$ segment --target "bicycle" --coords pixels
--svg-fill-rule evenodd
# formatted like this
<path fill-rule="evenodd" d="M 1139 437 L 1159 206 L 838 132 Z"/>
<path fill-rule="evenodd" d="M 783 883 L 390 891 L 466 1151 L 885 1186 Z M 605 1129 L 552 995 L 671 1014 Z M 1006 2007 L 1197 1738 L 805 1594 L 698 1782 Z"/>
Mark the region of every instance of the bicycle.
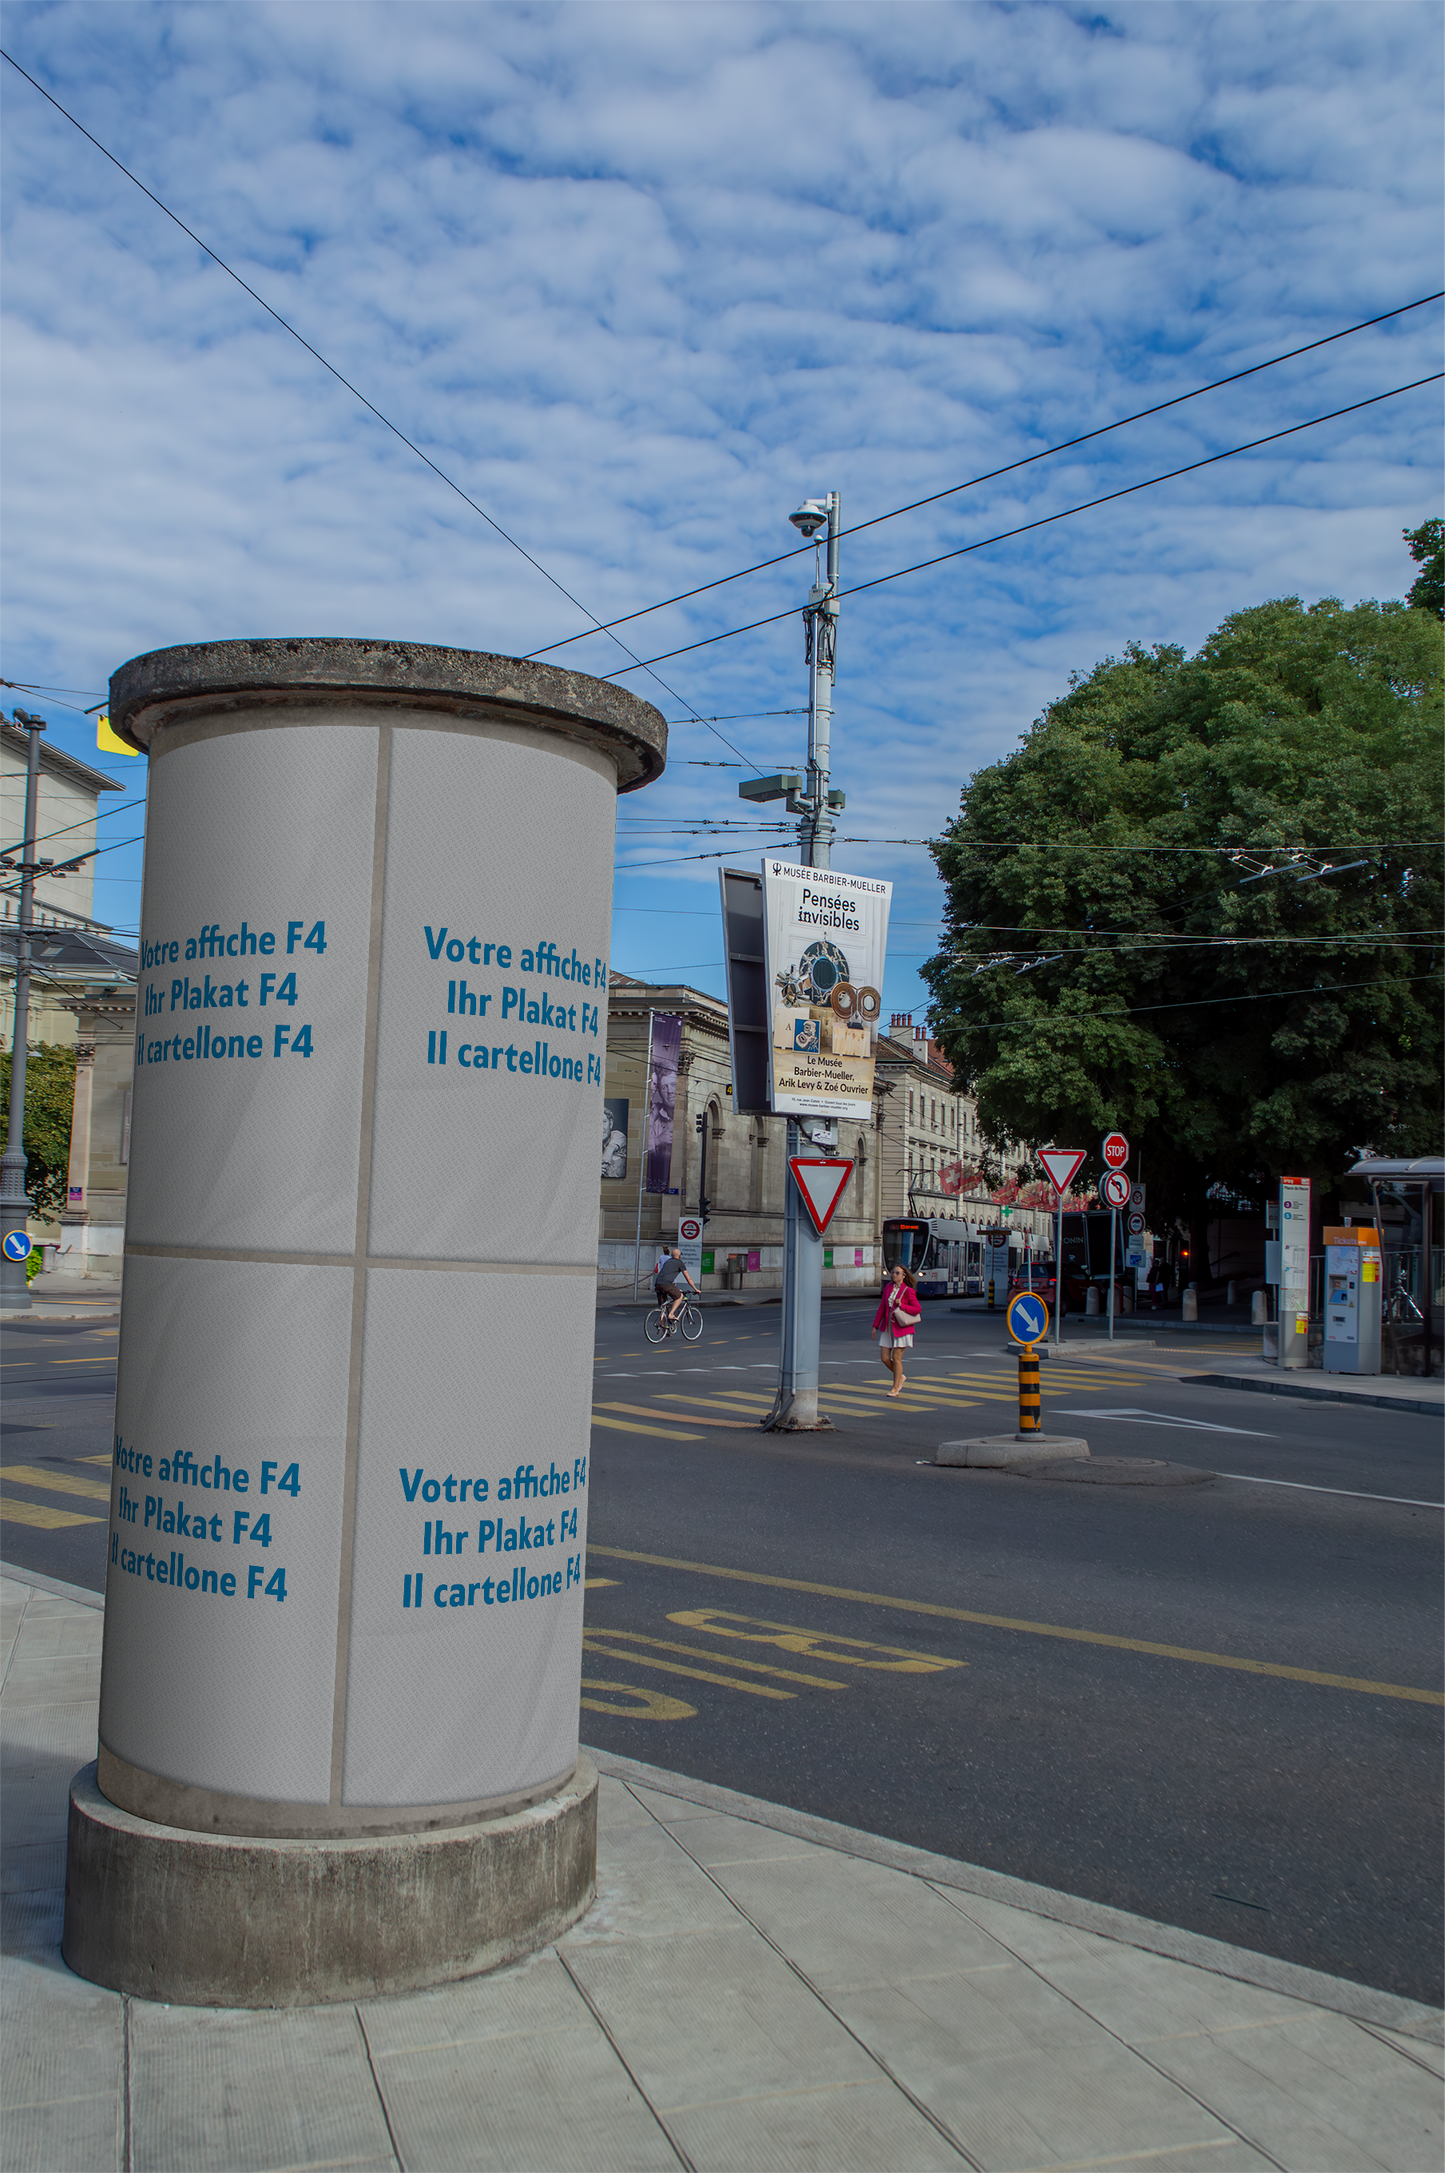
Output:
<path fill-rule="evenodd" d="M 699 1306 L 689 1299 L 676 1315 L 670 1315 L 665 1307 L 658 1306 L 648 1311 L 644 1320 L 644 1333 L 650 1343 L 659 1344 L 680 1330 L 685 1340 L 695 1342 L 700 1338 L 703 1326 L 703 1316 Z"/>

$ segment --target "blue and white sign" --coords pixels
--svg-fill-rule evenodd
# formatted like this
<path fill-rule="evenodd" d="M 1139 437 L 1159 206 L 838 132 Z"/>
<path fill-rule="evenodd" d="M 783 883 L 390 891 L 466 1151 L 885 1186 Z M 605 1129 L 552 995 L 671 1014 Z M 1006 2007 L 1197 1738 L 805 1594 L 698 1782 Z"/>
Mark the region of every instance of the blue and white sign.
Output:
<path fill-rule="evenodd" d="M 1044 1299 L 1037 1293 L 1025 1291 L 1015 1293 L 1008 1305 L 1006 1317 L 1008 1332 L 1015 1341 L 1021 1344 L 1035 1342 L 1046 1335 L 1049 1323 L 1049 1312 Z"/>
<path fill-rule="evenodd" d="M 12 1261 L 21 1261 L 27 1259 L 32 1249 L 32 1243 L 27 1230 L 12 1230 L 4 1236 L 4 1255 Z"/>

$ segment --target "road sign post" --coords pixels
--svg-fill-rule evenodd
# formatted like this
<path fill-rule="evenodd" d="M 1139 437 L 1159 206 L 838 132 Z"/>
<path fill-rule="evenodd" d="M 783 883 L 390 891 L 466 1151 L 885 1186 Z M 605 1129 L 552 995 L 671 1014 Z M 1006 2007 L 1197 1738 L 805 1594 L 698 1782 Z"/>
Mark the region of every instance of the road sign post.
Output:
<path fill-rule="evenodd" d="M 1115 1330 L 1115 1302 L 1116 1258 L 1118 1250 L 1118 1211 L 1128 1204 L 1131 1187 L 1121 1165 L 1108 1167 L 1101 1185 L 1101 1195 L 1111 1210 L 1108 1306 L 1108 1339 L 1113 1341 Z M 1110 1134 L 1103 1143 L 1104 1157 L 1109 1158 L 1111 1149 L 1119 1145 L 1123 1146 L 1127 1159 L 1127 1144 L 1119 1134 Z"/>
<path fill-rule="evenodd" d="M 1056 1218 L 1055 1285 L 1055 1347 L 1059 1347 L 1061 1339 L 1061 1324 L 1064 1308 L 1063 1259 L 1063 1205 L 1064 1195 L 1085 1159 L 1084 1150 L 1052 1148 L 1041 1150 L 1039 1158 L 1056 1190 L 1057 1203 Z"/>

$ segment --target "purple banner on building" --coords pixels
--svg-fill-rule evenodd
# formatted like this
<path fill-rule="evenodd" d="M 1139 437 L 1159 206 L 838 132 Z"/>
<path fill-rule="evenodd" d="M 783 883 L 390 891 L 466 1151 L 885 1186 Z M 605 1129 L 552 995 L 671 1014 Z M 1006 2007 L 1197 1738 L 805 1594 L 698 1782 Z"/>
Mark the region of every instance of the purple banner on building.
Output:
<path fill-rule="evenodd" d="M 644 1164 L 642 1190 L 653 1193 L 666 1193 L 670 1188 L 671 1165 L 681 1037 L 681 1020 L 675 1016 L 656 1014 L 652 1022 Z"/>

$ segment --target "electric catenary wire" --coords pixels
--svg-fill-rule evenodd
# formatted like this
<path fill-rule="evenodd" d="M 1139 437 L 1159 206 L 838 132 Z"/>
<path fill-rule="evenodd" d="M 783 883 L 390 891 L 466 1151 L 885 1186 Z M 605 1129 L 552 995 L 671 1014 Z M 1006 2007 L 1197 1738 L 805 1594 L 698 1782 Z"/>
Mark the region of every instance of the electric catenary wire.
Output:
<path fill-rule="evenodd" d="M 1445 290 L 1441 290 L 1192 390 L 909 503 L 840 530 L 840 540 L 967 491 L 1087 443 L 1321 348 L 1445 298 Z M 804 555 L 812 546 L 805 544 L 605 623 L 598 631 L 608 631 Z M 585 631 L 528 654 L 531 661 L 592 635 Z"/>
<path fill-rule="evenodd" d="M 1442 379 L 1445 372 L 1438 372 L 1316 417 L 1057 512 L 840 591 L 839 598 L 862 593 L 1088 511 L 1376 405 Z M 798 606 L 714 635 L 643 661 L 643 669 L 781 622 L 798 615 Z M 634 666 L 601 675 L 607 678 L 621 678 Z"/>
<path fill-rule="evenodd" d="M 598 617 L 544 567 L 534 556 L 389 418 L 236 271 L 98 139 L 6 50 L 0 47 L 0 56 L 151 202 L 372 415 L 571 604 L 592 622 L 592 631 L 606 631 Z M 659 678 L 656 683 L 676 702 L 693 713 L 694 721 L 703 722 L 683 695 Z M 651 670 L 615 633 L 611 637 L 633 661 L 632 668 Z M 707 727 L 742 760 L 741 751 L 711 723 Z"/>

